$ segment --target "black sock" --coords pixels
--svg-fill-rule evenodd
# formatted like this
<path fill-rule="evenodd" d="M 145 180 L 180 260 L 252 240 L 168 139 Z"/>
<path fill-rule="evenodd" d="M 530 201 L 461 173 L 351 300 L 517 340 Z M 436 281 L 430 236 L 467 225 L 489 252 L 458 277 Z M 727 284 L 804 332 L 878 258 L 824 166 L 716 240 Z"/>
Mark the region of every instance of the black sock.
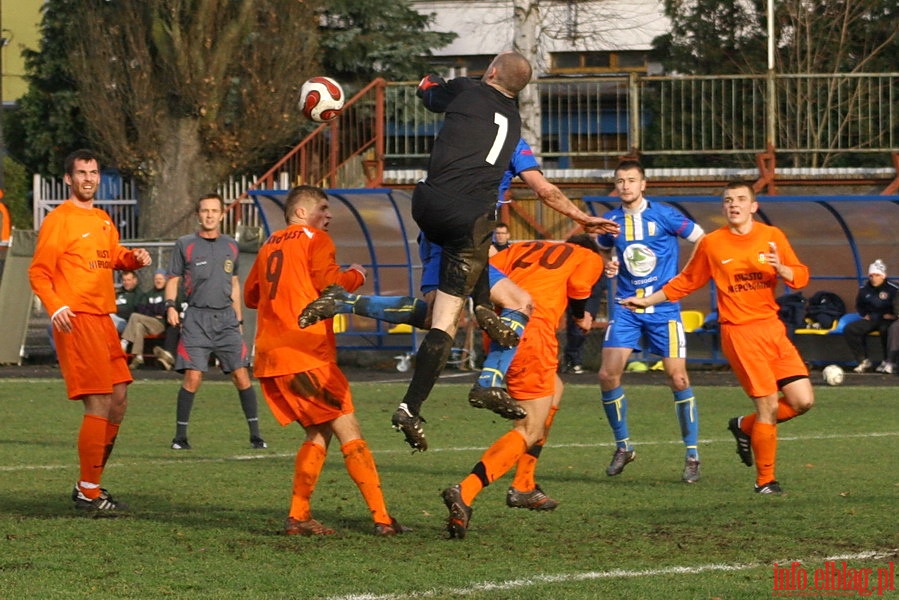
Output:
<path fill-rule="evenodd" d="M 432 389 L 444 367 L 452 349 L 453 339 L 444 331 L 437 329 L 431 329 L 425 336 L 417 353 L 413 376 L 403 401 L 407 406 L 412 415 L 418 415 L 421 407 Z"/>
<path fill-rule="evenodd" d="M 252 385 L 238 392 L 242 408 L 248 423 L 251 438 L 261 438 L 259 428 L 257 399 L 255 390 Z"/>
<path fill-rule="evenodd" d="M 177 400 L 176 425 L 176 431 L 175 438 L 181 440 L 187 439 L 187 432 L 189 420 L 195 396 L 195 392 L 190 392 L 181 386 L 178 393 Z"/>

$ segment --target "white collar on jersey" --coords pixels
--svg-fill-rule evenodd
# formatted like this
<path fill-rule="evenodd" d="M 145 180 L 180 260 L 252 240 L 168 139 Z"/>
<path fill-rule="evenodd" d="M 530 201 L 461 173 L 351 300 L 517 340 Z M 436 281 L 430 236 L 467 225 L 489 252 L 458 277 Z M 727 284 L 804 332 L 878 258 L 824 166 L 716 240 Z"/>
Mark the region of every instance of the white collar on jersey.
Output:
<path fill-rule="evenodd" d="M 622 207 L 624 213 L 633 215 L 634 214 L 638 214 L 645 210 L 648 206 L 648 203 L 644 196 L 641 200 L 640 204 L 634 208 L 628 208 Z"/>

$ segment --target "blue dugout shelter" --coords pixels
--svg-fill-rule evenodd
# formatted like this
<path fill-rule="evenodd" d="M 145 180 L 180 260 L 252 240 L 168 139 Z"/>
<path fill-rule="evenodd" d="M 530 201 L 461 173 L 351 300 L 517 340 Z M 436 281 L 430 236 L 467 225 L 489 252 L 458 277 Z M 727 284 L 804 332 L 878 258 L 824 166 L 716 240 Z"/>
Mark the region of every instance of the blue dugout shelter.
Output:
<path fill-rule="evenodd" d="M 803 291 L 807 297 L 820 290 L 834 291 L 844 299 L 851 312 L 858 287 L 865 281 L 867 266 L 877 258 L 883 259 L 894 278 L 899 276 L 899 196 L 828 195 L 824 196 L 759 196 L 760 207 L 757 218 L 784 230 L 799 256 L 811 269 L 812 281 Z M 420 269 L 417 241 L 418 229 L 411 216 L 411 191 L 390 189 L 329 189 L 333 216 L 329 231 L 337 247 L 337 260 L 342 264 L 360 263 L 368 269 L 368 278 L 360 293 L 418 296 Z M 343 349 L 375 349 L 409 351 L 418 347 L 414 334 L 388 334 L 390 325 L 349 314 L 343 330 L 338 336 L 338 345 Z M 649 196 L 649 201 L 669 203 L 709 231 L 726 224 L 721 211 L 721 199 L 717 196 Z M 260 212 L 266 236 L 284 226 L 283 202 L 288 190 L 258 190 L 249 192 Z M 705 314 L 712 312 L 715 305 L 714 288 L 696 293 L 681 302 L 684 308 L 700 310 Z M 614 196 L 587 196 L 582 199 L 591 213 L 600 215 L 618 204 Z M 691 244 L 682 243 L 681 265 L 689 258 Z"/>

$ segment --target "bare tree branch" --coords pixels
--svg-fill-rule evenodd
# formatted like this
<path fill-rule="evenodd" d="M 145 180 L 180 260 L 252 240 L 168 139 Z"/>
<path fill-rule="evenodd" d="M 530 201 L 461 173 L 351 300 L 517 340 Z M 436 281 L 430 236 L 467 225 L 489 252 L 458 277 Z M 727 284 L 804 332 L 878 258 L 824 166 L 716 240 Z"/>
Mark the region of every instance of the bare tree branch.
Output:
<path fill-rule="evenodd" d="M 144 185 L 141 230 L 144 237 L 170 236 L 191 229 L 190 207 L 195 197 L 212 189 L 230 173 L 254 167 L 274 151 L 296 141 L 302 121 L 296 106 L 299 84 L 316 71 L 317 34 L 313 3 L 296 0 L 143 0 L 139 2 L 111 2 L 88 0 L 92 17 L 88 19 L 74 19 L 71 26 L 72 66 L 78 77 L 80 105 L 99 150 L 121 168 L 132 171 Z"/>

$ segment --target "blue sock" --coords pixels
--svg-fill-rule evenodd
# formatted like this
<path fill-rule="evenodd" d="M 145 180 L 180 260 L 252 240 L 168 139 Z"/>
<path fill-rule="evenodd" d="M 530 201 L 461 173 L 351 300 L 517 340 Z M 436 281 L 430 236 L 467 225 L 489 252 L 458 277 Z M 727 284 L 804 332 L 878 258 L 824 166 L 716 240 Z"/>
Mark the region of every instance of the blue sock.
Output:
<path fill-rule="evenodd" d="M 495 342 L 491 341 L 489 354 L 485 359 L 482 369 L 478 379 L 478 384 L 482 387 L 503 387 L 506 373 L 517 351 L 517 346 L 510 348 L 505 347 Z M 529 319 L 528 316 L 517 310 L 503 308 L 500 313 L 501 320 L 522 336 Z"/>
<path fill-rule="evenodd" d="M 686 456 L 689 458 L 698 458 L 698 412 L 692 388 L 687 388 L 686 390 L 674 392 L 675 410 L 680 427 L 683 440 L 686 447 Z"/>
<path fill-rule="evenodd" d="M 627 398 L 621 386 L 608 391 L 602 391 L 602 399 L 603 407 L 615 438 L 616 446 L 625 450 L 632 450 L 629 438 L 627 423 Z"/>
<path fill-rule="evenodd" d="M 364 316 L 394 324 L 409 324 L 423 329 L 427 311 L 427 303 L 414 297 L 380 296 L 362 296 L 354 294 L 346 294 L 345 299 L 337 301 L 336 312 L 341 313 L 350 313 Z"/>

